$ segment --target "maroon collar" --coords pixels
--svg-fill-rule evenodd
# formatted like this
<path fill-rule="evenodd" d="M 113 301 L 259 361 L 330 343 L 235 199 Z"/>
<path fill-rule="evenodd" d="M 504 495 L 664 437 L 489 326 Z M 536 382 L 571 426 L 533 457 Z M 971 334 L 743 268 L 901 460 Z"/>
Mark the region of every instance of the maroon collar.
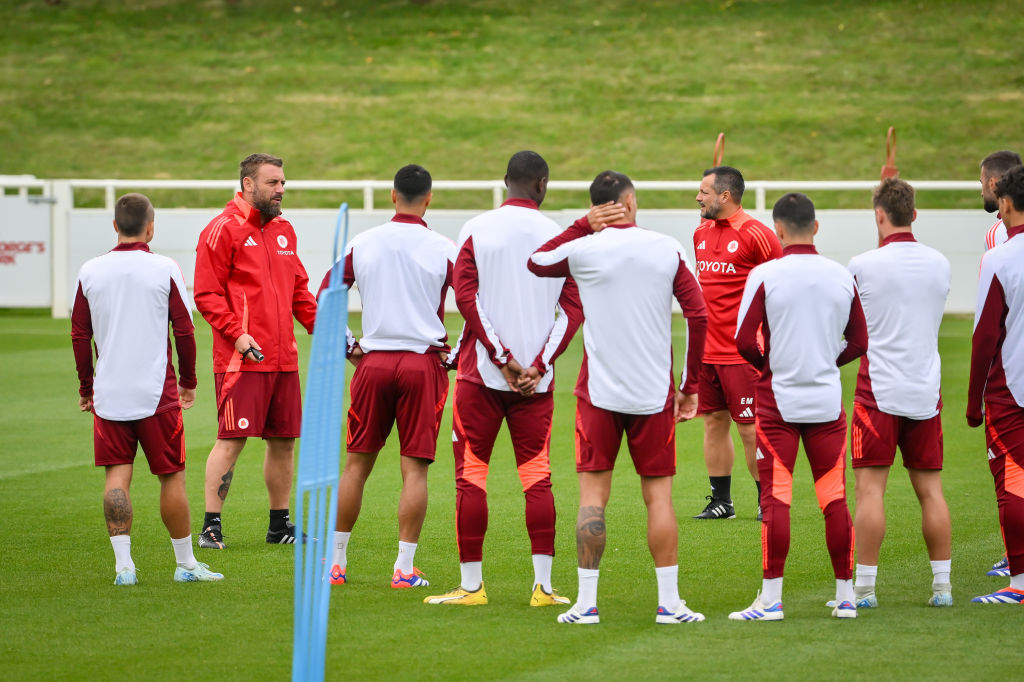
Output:
<path fill-rule="evenodd" d="M 412 214 L 400 213 L 396 213 L 391 222 L 401 223 L 416 224 L 422 225 L 423 227 L 427 227 L 427 223 L 420 217 Z"/>
<path fill-rule="evenodd" d="M 794 244 L 783 247 L 783 256 L 792 255 L 817 255 L 818 253 L 815 246 L 812 244 Z"/>
<path fill-rule="evenodd" d="M 131 242 L 129 243 L 120 243 L 116 245 L 112 251 L 142 251 L 149 252 L 150 250 L 148 246 L 145 242 Z"/>
<path fill-rule="evenodd" d="M 1024 224 L 1020 224 L 1022 225 L 1015 226 L 1011 228 L 1007 228 L 1008 239 L 1021 233 L 1024 232 Z"/>
<path fill-rule="evenodd" d="M 882 241 L 881 246 L 896 242 L 916 242 L 914 235 L 910 232 L 900 232 L 891 234 Z"/>
<path fill-rule="evenodd" d="M 605 225 L 605 228 L 623 229 L 638 226 L 634 223 L 624 223 L 620 224 Z"/>
<path fill-rule="evenodd" d="M 514 206 L 538 210 L 539 206 L 536 202 L 530 199 L 526 198 L 510 197 L 501 204 L 502 207 L 507 206 Z"/>

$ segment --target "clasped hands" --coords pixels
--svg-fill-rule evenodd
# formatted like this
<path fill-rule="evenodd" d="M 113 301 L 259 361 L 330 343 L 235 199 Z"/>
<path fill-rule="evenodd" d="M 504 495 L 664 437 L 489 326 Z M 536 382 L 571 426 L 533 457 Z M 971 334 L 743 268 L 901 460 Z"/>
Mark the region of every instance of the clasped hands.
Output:
<path fill-rule="evenodd" d="M 541 374 L 536 367 L 530 366 L 524 369 L 514 358 L 510 358 L 506 364 L 501 367 L 501 371 L 510 389 L 519 393 L 525 397 L 533 396 L 537 386 L 541 378 Z"/>

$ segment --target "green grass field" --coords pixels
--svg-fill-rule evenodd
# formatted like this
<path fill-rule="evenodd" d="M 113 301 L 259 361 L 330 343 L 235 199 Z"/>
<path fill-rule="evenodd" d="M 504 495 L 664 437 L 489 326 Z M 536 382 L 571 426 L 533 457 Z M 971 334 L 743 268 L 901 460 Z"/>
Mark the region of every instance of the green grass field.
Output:
<path fill-rule="evenodd" d="M 520 4 L 491 0 L 192 0 L 186 1 L 0 0 L 10 27 L 0 47 L 0 173 L 30 173 L 42 177 L 233 178 L 240 159 L 256 149 L 280 154 L 290 179 L 388 179 L 404 163 L 421 162 L 439 179 L 501 178 L 510 153 L 532 147 L 549 159 L 553 179 L 588 179 L 609 166 L 641 179 L 700 179 L 719 131 L 727 132 L 726 160 L 752 179 L 873 179 L 884 161 L 884 135 L 889 124 L 898 127 L 898 164 L 907 179 L 976 179 L 979 159 L 996 148 L 1024 149 L 1020 117 L 1024 89 L 1022 0 L 923 2 L 853 2 L 805 0 L 583 1 Z M 157 206 L 222 205 L 223 192 L 156 194 Z M 489 207 L 489 194 L 439 193 L 436 208 Z M 815 198 L 821 207 L 863 208 L 867 193 L 824 194 Z M 355 191 L 351 196 L 291 196 L 289 206 L 362 204 Z M 977 207 L 975 193 L 928 193 L 930 206 Z M 645 193 L 646 207 L 692 207 L 690 195 Z M 549 197 L 552 208 L 579 206 L 579 194 L 565 192 Z M 101 193 L 80 192 L 82 201 L 96 205 Z"/>
<path fill-rule="evenodd" d="M 940 340 L 944 362 L 946 490 L 954 521 L 954 608 L 939 610 L 926 606 L 931 577 L 919 529 L 919 512 L 905 474 L 895 470 L 888 495 L 889 525 L 879 580 L 880 609 L 843 623 L 831 618 L 824 602 L 834 592 L 821 521 L 807 464 L 798 465 L 793 506 L 793 544 L 787 568 L 784 623 L 730 623 L 727 612 L 748 606 L 760 584 L 760 546 L 753 487 L 740 469 L 734 484 L 737 520 L 701 523 L 688 518 L 702 508 L 706 486 L 699 423 L 680 425 L 675 501 L 680 520 L 680 581 L 683 598 L 709 618 L 704 624 L 655 627 L 656 588 L 646 544 L 638 478 L 624 459 L 614 484 L 600 590 L 602 625 L 586 629 L 557 625 L 554 610 L 528 607 L 532 576 L 519 487 L 507 434 L 501 432 L 489 483 L 491 512 L 484 567 L 490 605 L 469 609 L 423 605 L 421 591 L 393 591 L 387 586 L 397 542 L 395 512 L 399 482 L 396 438 L 390 440 L 371 479 L 349 553 L 351 583 L 332 592 L 327 659 L 328 679 L 590 679 L 695 678 L 997 679 L 1018 676 L 1024 659 L 1012 639 L 1021 626 L 1020 608 L 969 604 L 969 599 L 1004 583 L 983 574 L 1002 551 L 982 434 L 963 423 L 971 321 L 947 317 Z M 0 425 L 6 437 L 0 476 L 5 521 L 0 536 L 3 551 L 1 677 L 5 679 L 285 679 L 290 674 L 293 548 L 265 545 L 266 505 L 259 443 L 249 444 L 240 461 L 224 517 L 228 551 L 197 550 L 197 555 L 227 576 L 221 584 L 173 584 L 173 556 L 157 508 L 157 484 L 143 463 L 135 476 L 133 550 L 140 577 L 138 588 L 113 587 L 113 557 L 102 520 L 102 472 L 92 466 L 90 417 L 79 413 L 68 323 L 25 312 L 0 314 Z M 574 529 L 577 487 L 574 474 L 572 385 L 582 357 L 579 337 L 558 366 L 552 468 L 559 520 L 554 585 L 572 598 L 576 590 Z M 431 502 L 416 562 L 440 592 L 458 583 L 449 406 L 430 480 Z M 201 522 L 203 465 L 216 433 L 208 359 L 210 328 L 197 318 L 201 382 L 196 406 L 185 414 L 194 533 Z M 300 358 L 308 358 L 308 337 L 300 336 Z"/>

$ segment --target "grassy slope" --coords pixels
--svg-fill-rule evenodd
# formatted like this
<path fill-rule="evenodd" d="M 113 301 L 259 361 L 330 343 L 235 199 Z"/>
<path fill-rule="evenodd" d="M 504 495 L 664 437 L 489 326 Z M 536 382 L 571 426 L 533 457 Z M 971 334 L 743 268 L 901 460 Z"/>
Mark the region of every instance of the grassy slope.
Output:
<path fill-rule="evenodd" d="M 1024 51 L 1012 38 L 1024 28 L 1021 0 L 990 3 L 982 10 L 973 2 L 616 2 L 600 0 L 518 5 L 494 0 L 411 3 L 325 0 L 284 5 L 269 0 L 112 2 L 67 0 L 57 5 L 3 0 L 13 30 L 0 45 L 1 173 L 32 173 L 42 177 L 133 177 L 222 178 L 235 176 L 238 158 L 258 148 L 283 154 L 291 178 L 388 178 L 403 162 L 422 162 L 439 178 L 499 178 L 511 151 L 533 147 L 548 157 L 555 178 L 587 179 L 604 167 L 616 167 L 642 179 L 695 179 L 710 160 L 712 143 L 721 130 L 728 131 L 727 159 L 752 178 L 871 179 L 879 172 L 885 128 L 899 127 L 899 165 L 907 178 L 974 179 L 979 158 L 995 148 L 1024 148 L 1019 116 L 1024 80 L 1017 66 Z M 690 205 L 689 196 L 645 196 L 648 205 Z M 488 204 L 485 193 L 476 199 L 438 196 L 439 205 Z M 973 208 L 977 198 L 961 195 L 929 200 Z M 164 196 L 164 203 L 195 203 L 194 192 Z M 864 196 L 843 195 L 827 201 L 861 207 Z M 301 203 L 337 205 L 337 197 L 308 198 Z M 581 197 L 565 195 L 552 203 L 578 205 Z"/>
<path fill-rule="evenodd" d="M 687 518 L 701 508 L 707 484 L 700 452 L 700 423 L 679 427 L 679 471 L 675 494 L 679 519 L 682 596 L 710 618 L 704 625 L 654 628 L 655 584 L 645 544 L 638 479 L 625 461 L 615 477 L 600 595 L 603 624 L 589 629 L 556 626 L 553 611 L 526 607 L 531 577 L 519 490 L 506 433 L 502 432 L 489 485 L 492 512 L 484 566 L 491 605 L 474 610 L 420 605 L 423 593 L 395 592 L 386 587 L 395 549 L 395 507 L 399 482 L 395 438 L 390 441 L 370 482 L 350 553 L 352 583 L 333 592 L 328 650 L 329 679 L 393 678 L 401 668 L 418 678 L 557 679 L 574 678 L 631 679 L 652 676 L 792 678 L 997 678 L 1016 674 L 1024 660 L 1013 646 L 992 657 L 987 633 L 1019 630 L 1019 609 L 970 605 L 968 599 L 1003 583 L 981 574 L 1001 550 L 981 433 L 963 426 L 969 320 L 949 317 L 941 330 L 946 408 L 946 489 L 954 520 L 954 609 L 938 611 L 925 606 L 930 580 L 912 491 L 902 471 L 894 471 L 888 499 L 890 519 L 879 586 L 883 607 L 852 622 L 833 621 L 822 603 L 833 593 L 821 521 L 806 463 L 798 464 L 793 515 L 793 546 L 787 568 L 786 622 L 767 625 L 729 623 L 725 614 L 750 603 L 760 581 L 759 539 L 751 484 L 739 474 L 735 494 L 740 518 L 726 523 L 695 522 Z M 171 582 L 172 556 L 156 507 L 157 484 L 141 464 L 133 489 L 136 512 L 133 548 L 142 583 L 138 589 L 114 589 L 112 559 L 101 517 L 102 474 L 92 466 L 89 420 L 75 411 L 75 379 L 65 322 L 10 313 L 0 317 L 0 427 L 8 437 L 0 465 L 0 493 L 8 521 L 0 531 L 5 568 L 0 597 L 5 606 L 0 647 L 4 678 L 98 679 L 103 678 L 163 679 L 185 676 L 218 679 L 284 679 L 290 670 L 292 549 L 264 545 L 266 497 L 259 471 L 260 447 L 254 443 L 244 452 L 225 515 L 229 551 L 199 555 L 228 577 L 222 584 L 178 585 Z M 573 380 L 581 359 L 578 338 L 558 369 L 552 467 L 559 515 L 554 585 L 575 596 L 575 481 L 572 450 Z M 450 450 L 443 434 L 431 475 L 431 503 L 417 561 L 440 592 L 458 581 L 453 524 L 454 490 Z M 198 405 L 186 415 L 189 490 L 196 531 L 202 507 L 203 462 L 215 436 L 208 370 L 202 370 Z M 198 323 L 200 358 L 209 357 L 209 328 Z"/>

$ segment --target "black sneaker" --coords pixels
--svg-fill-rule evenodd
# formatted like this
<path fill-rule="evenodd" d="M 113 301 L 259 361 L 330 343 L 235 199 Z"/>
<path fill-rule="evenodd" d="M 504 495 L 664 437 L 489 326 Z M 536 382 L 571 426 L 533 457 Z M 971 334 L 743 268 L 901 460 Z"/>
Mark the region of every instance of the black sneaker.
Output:
<path fill-rule="evenodd" d="M 204 529 L 198 537 L 198 548 L 215 549 L 225 549 L 226 547 L 223 541 L 222 529 L 220 525 L 210 525 Z"/>
<path fill-rule="evenodd" d="M 294 544 L 297 539 L 295 532 L 295 525 L 289 521 L 287 521 L 284 529 L 280 530 L 276 530 L 268 529 L 266 537 L 266 542 L 270 544 Z M 301 542 L 306 542 L 306 536 L 303 532 Z"/>
<path fill-rule="evenodd" d="M 711 496 L 707 496 L 704 498 L 710 501 L 705 508 L 700 514 L 693 517 L 695 519 L 730 519 L 735 518 L 735 510 L 733 504 L 729 501 L 716 499 Z"/>

